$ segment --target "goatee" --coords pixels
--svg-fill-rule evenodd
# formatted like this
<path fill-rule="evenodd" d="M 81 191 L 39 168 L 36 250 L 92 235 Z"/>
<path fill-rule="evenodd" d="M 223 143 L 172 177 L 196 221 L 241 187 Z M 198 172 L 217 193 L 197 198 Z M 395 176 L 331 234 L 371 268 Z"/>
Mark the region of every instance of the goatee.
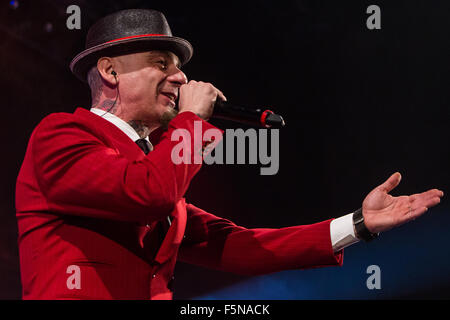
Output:
<path fill-rule="evenodd" d="M 171 108 L 164 112 L 160 119 L 161 128 L 165 131 L 167 131 L 169 122 L 178 114 L 178 110 Z"/>

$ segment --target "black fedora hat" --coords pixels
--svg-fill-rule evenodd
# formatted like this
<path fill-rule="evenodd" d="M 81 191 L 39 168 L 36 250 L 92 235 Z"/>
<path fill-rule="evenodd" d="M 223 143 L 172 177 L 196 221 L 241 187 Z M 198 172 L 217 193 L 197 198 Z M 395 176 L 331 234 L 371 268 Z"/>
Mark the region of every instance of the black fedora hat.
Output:
<path fill-rule="evenodd" d="M 86 40 L 85 50 L 80 53 L 71 61 L 70 66 L 71 71 L 81 80 L 86 82 L 87 72 L 96 64 L 98 59 L 104 56 L 116 56 L 139 52 L 154 50 L 165 50 L 170 51 L 177 55 L 182 65 L 188 62 L 192 56 L 193 52 L 193 48 L 187 40 L 173 36 L 168 23 L 164 15 L 160 11 L 145 9 L 131 9 L 127 10 L 122 10 L 102 18 L 98 21 L 89 29 Z"/>

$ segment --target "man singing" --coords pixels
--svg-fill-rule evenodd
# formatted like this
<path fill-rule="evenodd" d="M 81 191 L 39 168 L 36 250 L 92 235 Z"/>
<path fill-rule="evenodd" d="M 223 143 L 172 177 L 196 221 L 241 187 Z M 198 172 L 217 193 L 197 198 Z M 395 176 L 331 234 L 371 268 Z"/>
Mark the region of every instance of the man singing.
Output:
<path fill-rule="evenodd" d="M 53 113 L 44 118 L 32 133 L 16 184 L 16 204 L 19 234 L 20 265 L 24 299 L 172 299 L 173 269 L 177 260 L 229 272 L 252 275 L 312 267 L 341 265 L 343 261 L 343 248 L 362 239 L 369 241 L 379 233 L 414 219 L 439 202 L 444 192 L 435 189 L 416 195 L 395 197 L 387 194 L 400 183 L 400 174 L 396 173 L 370 193 L 356 212 L 315 224 L 277 229 L 247 229 L 187 203 L 184 196 L 194 175 L 200 170 L 201 165 L 195 162 L 176 164 L 171 159 L 172 148 L 180 142 L 171 140 L 172 133 L 179 129 L 187 130 L 193 138 L 194 123 L 199 120 L 203 132 L 214 127 L 208 122 L 216 99 L 227 100 L 222 92 L 209 83 L 190 81 L 180 69 L 192 57 L 193 49 L 188 41 L 173 36 L 164 15 L 154 10 L 133 9 L 120 11 L 101 19 L 89 29 L 85 49 L 72 60 L 70 68 L 79 79 L 88 82 L 92 92 L 92 105 L 90 110 L 78 108 L 72 113 Z M 211 141 L 196 147 L 192 138 L 190 157 L 203 152 Z M 178 98 L 178 111 L 174 108 Z"/>

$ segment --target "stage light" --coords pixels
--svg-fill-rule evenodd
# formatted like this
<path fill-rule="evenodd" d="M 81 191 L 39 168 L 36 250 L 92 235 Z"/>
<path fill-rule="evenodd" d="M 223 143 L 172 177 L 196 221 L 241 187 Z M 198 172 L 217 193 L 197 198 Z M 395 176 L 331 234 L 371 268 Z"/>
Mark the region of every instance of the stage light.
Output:
<path fill-rule="evenodd" d="M 19 7 L 19 1 L 15 0 L 11 0 L 10 2 L 9 0 L 9 4 L 11 8 L 16 9 Z"/>

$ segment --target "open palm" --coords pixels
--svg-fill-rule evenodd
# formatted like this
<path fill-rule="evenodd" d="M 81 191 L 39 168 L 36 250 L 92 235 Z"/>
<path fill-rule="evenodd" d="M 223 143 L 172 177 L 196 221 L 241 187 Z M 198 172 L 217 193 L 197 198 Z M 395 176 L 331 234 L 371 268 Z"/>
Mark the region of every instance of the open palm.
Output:
<path fill-rule="evenodd" d="M 393 197 L 388 193 L 400 184 L 401 176 L 398 172 L 394 174 L 382 184 L 371 191 L 364 200 L 362 208 L 365 224 L 368 230 L 373 233 L 385 231 L 415 219 L 425 213 L 431 207 L 435 206 L 440 202 L 440 198 L 443 196 L 443 192 L 437 189 L 432 189 L 422 193 L 408 196 L 403 196 Z"/>

